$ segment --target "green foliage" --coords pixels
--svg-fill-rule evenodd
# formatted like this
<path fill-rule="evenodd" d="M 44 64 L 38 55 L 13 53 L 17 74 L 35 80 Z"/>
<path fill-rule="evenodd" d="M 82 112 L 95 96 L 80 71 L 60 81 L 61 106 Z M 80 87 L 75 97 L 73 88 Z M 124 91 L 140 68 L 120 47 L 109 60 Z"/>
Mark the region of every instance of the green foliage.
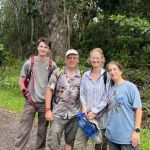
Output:
<path fill-rule="evenodd" d="M 118 24 L 123 28 L 121 29 L 125 31 L 123 32 L 129 32 L 127 33 L 131 32 L 135 32 L 138 31 L 142 34 L 147 33 L 150 29 L 149 30 L 150 24 L 146 19 L 142 19 L 138 17 L 132 17 L 128 18 L 124 15 L 111 15 L 110 18 L 110 20 L 114 21 L 115 24 Z"/>
<path fill-rule="evenodd" d="M 4 48 L 3 44 L 0 44 L 0 67 L 3 63 L 4 65 L 7 61 L 8 56 L 7 58 L 7 56 L 8 54 L 6 50 Z"/>
<path fill-rule="evenodd" d="M 24 103 L 24 98 L 22 96 L 18 86 L 18 79 L 23 62 L 22 62 L 19 60 L 14 59 L 9 57 L 7 64 L 1 66 L 0 69 L 0 107 L 3 108 L 19 113 L 20 113 L 23 107 Z"/>
<path fill-rule="evenodd" d="M 34 52 L 35 46 L 34 49 L 29 49 L 34 45 L 34 41 L 37 41 L 38 38 L 45 35 L 45 30 L 46 28 L 44 19 L 39 12 L 40 4 L 38 0 L 35 1 L 20 1 L 16 3 L 15 7 L 21 9 L 17 9 L 18 11 L 18 19 L 16 16 L 14 8 L 12 6 L 13 1 L 12 1 L 8 3 L 3 3 L 3 7 L 1 7 L 0 12 L 0 24 L 1 24 L 0 28 L 0 32 L 1 42 L 10 54 L 18 58 L 23 58 L 31 56 L 31 52 Z M 16 25 L 18 20 L 18 22 L 19 26 Z M 22 50 L 20 47 L 21 44 Z M 32 38 L 30 37 L 33 36 Z M 20 43 L 19 41 L 20 38 Z"/>
<path fill-rule="evenodd" d="M 65 64 L 64 59 L 60 59 L 55 61 L 58 67 L 62 68 L 64 65 Z"/>
<path fill-rule="evenodd" d="M 149 139 L 150 135 L 150 130 L 146 129 L 142 129 L 141 134 L 141 138 L 140 142 L 141 140 L 140 150 L 150 150 L 150 137 Z"/>
<path fill-rule="evenodd" d="M 149 59 L 150 55 L 148 42 L 150 42 L 145 38 L 150 29 L 150 22 L 149 22 L 145 19 L 141 19 L 138 17 L 129 17 L 129 18 L 124 15 L 112 15 L 111 17 L 110 15 L 110 20 L 113 21 L 114 25 L 112 25 L 116 28 L 118 28 L 118 31 L 114 31 L 116 32 L 115 41 L 115 45 L 112 45 L 115 47 L 117 54 L 118 59 L 122 61 L 125 66 L 130 67 L 137 67 L 135 68 L 142 67 L 147 67 L 147 66 L 149 63 Z M 139 61 L 140 59 L 142 62 L 143 63 L 138 63 Z"/>
<path fill-rule="evenodd" d="M 8 90 L 12 89 L 16 91 L 17 89 L 18 91 L 18 79 L 20 72 L 22 64 L 23 63 L 19 60 L 16 60 L 9 58 L 7 62 L 7 65 L 5 65 L 1 66 L 0 71 L 1 76 L 0 77 L 0 88 L 3 89 Z"/>
<path fill-rule="evenodd" d="M 84 32 L 84 39 L 80 42 L 80 46 L 78 41 L 76 41 L 77 37 L 75 37 L 75 33 L 74 32 L 72 40 L 74 41 L 73 45 L 76 49 L 80 49 L 79 53 L 83 58 L 87 58 L 89 54 L 90 50 L 91 50 L 96 47 L 99 47 L 103 49 L 107 62 L 111 60 L 118 60 L 126 67 L 139 68 L 145 68 L 149 66 L 150 62 L 150 57 L 149 46 L 150 38 L 149 34 L 150 28 L 149 29 L 150 23 L 145 19 L 141 19 L 138 17 L 129 17 L 129 18 L 124 15 L 111 15 L 109 19 L 109 28 L 106 28 L 106 22 L 104 19 L 104 17 L 100 17 L 98 21 L 94 21 L 90 23 Z M 140 59 L 142 63 L 138 63 Z"/>
<path fill-rule="evenodd" d="M 139 89 L 141 94 L 142 102 L 147 103 L 147 104 L 150 103 L 150 78 L 149 69 L 146 70 L 145 68 L 145 70 L 141 69 L 126 69 L 125 72 L 126 78 L 130 81 L 131 81 L 137 85 Z"/>
<path fill-rule="evenodd" d="M 144 89 L 142 93 L 141 94 L 142 97 L 148 100 L 149 100 L 150 103 L 150 86 L 149 89 Z"/>

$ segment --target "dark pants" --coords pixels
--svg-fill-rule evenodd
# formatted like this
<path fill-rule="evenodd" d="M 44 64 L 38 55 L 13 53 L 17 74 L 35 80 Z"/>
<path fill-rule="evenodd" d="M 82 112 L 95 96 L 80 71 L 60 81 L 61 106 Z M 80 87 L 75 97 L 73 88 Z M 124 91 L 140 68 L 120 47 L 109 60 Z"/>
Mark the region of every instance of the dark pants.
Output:
<path fill-rule="evenodd" d="M 29 139 L 31 130 L 33 125 L 33 123 L 35 116 L 36 112 L 38 112 L 38 126 L 37 135 L 36 146 L 36 150 L 44 150 L 46 140 L 46 136 L 48 123 L 45 119 L 45 104 L 43 103 L 39 103 L 38 105 L 38 109 L 36 110 L 32 105 L 27 102 L 25 105 L 21 120 L 20 125 L 20 131 L 19 135 L 16 140 L 15 146 L 15 150 L 24 150 L 26 146 Z"/>
<path fill-rule="evenodd" d="M 139 148 L 139 146 L 134 147 L 130 144 L 117 144 L 110 141 L 108 141 L 109 145 L 109 150 L 138 150 Z"/>
<path fill-rule="evenodd" d="M 95 150 L 107 150 L 107 138 L 105 136 L 105 129 L 101 129 L 102 137 L 103 141 L 102 139 L 102 143 L 98 144 L 95 145 Z"/>

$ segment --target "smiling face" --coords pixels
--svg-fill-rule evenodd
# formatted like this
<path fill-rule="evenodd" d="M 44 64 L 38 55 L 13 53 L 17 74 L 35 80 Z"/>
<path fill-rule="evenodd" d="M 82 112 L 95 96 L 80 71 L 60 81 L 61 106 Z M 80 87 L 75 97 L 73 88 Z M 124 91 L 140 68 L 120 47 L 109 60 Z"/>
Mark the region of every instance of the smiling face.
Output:
<path fill-rule="evenodd" d="M 68 54 L 70 55 L 66 56 L 65 61 L 65 65 L 66 63 L 67 68 L 71 68 L 75 69 L 76 68 L 79 61 L 78 55 L 72 54 Z"/>
<path fill-rule="evenodd" d="M 103 67 L 104 59 L 103 53 L 102 55 L 99 51 L 94 51 L 90 53 L 90 61 L 92 68 L 96 68 Z"/>
<path fill-rule="evenodd" d="M 115 82 L 120 80 L 121 78 L 122 80 L 122 71 L 117 64 L 113 63 L 109 63 L 111 64 L 108 64 L 108 68 L 107 66 L 109 74 L 111 79 Z"/>
<path fill-rule="evenodd" d="M 50 50 L 48 45 L 44 42 L 40 42 L 38 46 L 37 45 L 38 55 L 39 55 L 43 57 L 48 55 L 49 50 Z"/>

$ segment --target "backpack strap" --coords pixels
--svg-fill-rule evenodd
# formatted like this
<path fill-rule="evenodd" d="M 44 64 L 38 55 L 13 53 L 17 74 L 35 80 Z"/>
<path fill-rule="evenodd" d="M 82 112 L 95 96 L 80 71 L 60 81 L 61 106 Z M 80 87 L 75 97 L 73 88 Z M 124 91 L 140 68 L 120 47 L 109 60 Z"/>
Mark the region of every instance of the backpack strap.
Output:
<path fill-rule="evenodd" d="M 59 68 L 57 80 L 58 80 L 58 79 L 62 74 L 63 68 Z"/>
<path fill-rule="evenodd" d="M 50 71 L 48 77 L 48 82 L 55 68 L 53 67 L 52 66 L 52 59 L 50 57 L 48 61 L 49 67 L 48 68 Z"/>
<path fill-rule="evenodd" d="M 105 69 L 105 72 L 103 74 L 104 84 L 106 89 L 107 77 L 107 71 Z"/>

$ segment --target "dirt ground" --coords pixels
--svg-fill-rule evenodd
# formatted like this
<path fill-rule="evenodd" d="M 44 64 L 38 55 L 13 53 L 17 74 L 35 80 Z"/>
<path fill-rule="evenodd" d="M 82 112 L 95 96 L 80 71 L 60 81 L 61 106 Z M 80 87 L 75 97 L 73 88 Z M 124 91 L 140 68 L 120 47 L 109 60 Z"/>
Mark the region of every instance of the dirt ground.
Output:
<path fill-rule="evenodd" d="M 21 116 L 11 112 L 5 111 L 7 110 L 0 109 L 0 150 L 14 150 L 14 145 L 16 137 L 18 136 L 20 123 L 20 118 Z M 33 126 L 30 138 L 28 144 L 26 148 L 26 150 L 35 150 L 35 146 L 36 134 L 37 131 L 36 122 Z M 87 150 L 92 150 L 92 149 L 91 145 L 88 145 Z M 61 150 L 63 150 L 63 145 L 64 145 L 63 143 L 60 149 Z"/>
<path fill-rule="evenodd" d="M 14 146 L 15 140 L 18 135 L 19 129 L 20 120 L 20 116 L 15 114 L 2 109 L 0 109 L 0 150 L 14 150 Z M 32 131 L 29 142 L 28 143 L 26 150 L 35 150 L 34 144 L 35 146 L 36 131 L 36 127 L 34 124 Z"/>

